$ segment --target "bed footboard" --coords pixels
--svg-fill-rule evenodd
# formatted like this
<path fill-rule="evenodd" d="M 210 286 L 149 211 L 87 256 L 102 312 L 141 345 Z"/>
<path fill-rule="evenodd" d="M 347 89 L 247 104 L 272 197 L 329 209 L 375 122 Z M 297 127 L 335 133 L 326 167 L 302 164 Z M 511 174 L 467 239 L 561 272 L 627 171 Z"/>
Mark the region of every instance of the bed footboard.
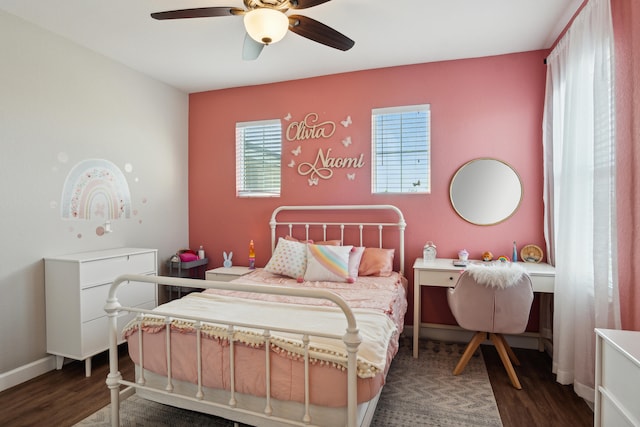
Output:
<path fill-rule="evenodd" d="M 346 418 L 348 427 L 355 427 L 358 423 L 357 380 L 357 352 L 362 341 L 358 328 L 355 315 L 344 299 L 329 291 L 322 289 L 291 288 L 275 286 L 263 286 L 224 282 L 206 281 L 182 278 L 136 275 L 124 275 L 116 278 L 111 287 L 105 308 L 109 323 L 109 356 L 110 370 L 106 381 L 111 397 L 111 426 L 119 426 L 119 407 L 121 395 L 120 386 L 163 395 L 164 402 L 175 406 L 198 410 L 236 421 L 245 422 L 252 420 L 261 424 L 283 425 L 283 424 L 304 426 L 315 424 L 310 415 L 309 338 L 319 336 L 324 338 L 337 339 L 343 341 L 347 355 L 347 397 Z M 171 368 L 171 333 L 165 334 L 167 342 L 167 376 L 164 390 L 149 387 L 146 383 L 142 361 L 142 327 L 138 335 L 141 366 L 136 381 L 125 381 L 118 369 L 118 331 L 117 318 L 120 312 L 136 312 L 141 323 L 143 315 L 163 316 L 167 326 L 178 317 L 174 314 L 121 306 L 117 298 L 118 287 L 126 281 L 156 283 L 163 285 L 215 289 L 321 299 L 332 301 L 344 314 L 347 326 L 344 335 L 322 334 L 293 328 L 278 328 L 257 324 L 242 323 L 242 319 L 233 322 L 214 318 L 203 318 L 187 316 L 179 316 L 180 320 L 191 322 L 195 325 L 198 378 L 195 394 L 189 395 L 180 395 L 174 389 Z M 298 335 L 303 343 L 304 381 L 304 415 L 298 419 L 285 419 L 273 415 L 270 385 L 271 367 L 269 345 L 270 335 L 275 332 Z M 265 353 L 266 391 L 261 410 L 252 412 L 244 408 L 237 408 L 237 397 L 232 373 L 236 369 L 234 357 L 234 332 L 237 328 L 248 328 L 261 331 L 265 341 Z M 200 327 L 205 321 L 228 327 L 230 375 L 231 380 L 230 389 L 220 391 L 227 394 L 225 404 L 210 402 L 203 398 L 201 338 Z"/>

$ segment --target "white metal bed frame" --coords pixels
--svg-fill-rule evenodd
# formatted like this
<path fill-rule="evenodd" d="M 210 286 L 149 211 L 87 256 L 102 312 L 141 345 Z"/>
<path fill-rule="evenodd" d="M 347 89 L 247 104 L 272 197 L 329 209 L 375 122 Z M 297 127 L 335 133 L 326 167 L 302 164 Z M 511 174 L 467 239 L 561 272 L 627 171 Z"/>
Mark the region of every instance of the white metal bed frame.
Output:
<path fill-rule="evenodd" d="M 149 399 L 179 407 L 219 416 L 238 422 L 263 426 L 279 426 L 283 425 L 306 426 L 314 425 L 310 415 L 309 386 L 309 362 L 308 345 L 310 336 L 326 337 L 343 341 L 347 352 L 347 398 L 346 417 L 347 427 L 369 426 L 380 394 L 376 396 L 363 408 L 357 404 L 357 375 L 356 358 L 361 339 L 353 312 L 346 301 L 332 292 L 321 289 L 293 288 L 198 280 L 194 279 L 138 275 L 123 275 L 116 278 L 110 289 L 105 309 L 109 324 L 109 348 L 110 370 L 106 381 L 111 397 L 111 426 L 116 427 L 120 425 L 120 401 L 136 392 Z M 195 322 L 198 382 L 195 394 L 185 395 L 176 393 L 171 371 L 171 333 L 166 333 L 167 374 L 165 388 L 152 387 L 147 383 L 143 362 L 142 332 L 138 334 L 140 367 L 136 371 L 136 382 L 125 380 L 118 369 L 118 334 L 117 319 L 121 312 L 135 312 L 140 323 L 145 314 L 164 316 L 167 327 L 176 316 L 168 313 L 121 306 L 117 298 L 118 286 L 127 281 L 155 283 L 171 286 L 218 289 L 304 297 L 330 300 L 341 309 L 347 321 L 347 329 L 343 336 L 313 333 L 294 328 L 288 329 L 236 322 L 221 321 L 214 318 L 180 317 L 182 319 Z M 262 331 L 265 341 L 265 348 L 269 349 L 269 339 L 273 331 L 294 333 L 302 337 L 304 348 L 304 388 L 305 392 L 304 413 L 302 419 L 289 419 L 274 415 L 270 390 L 270 352 L 265 350 L 266 396 L 261 398 L 263 410 L 260 412 L 238 407 L 233 374 L 235 368 L 233 335 L 235 328 L 254 328 Z M 285 225 L 291 235 L 293 226 L 304 226 L 307 237 L 311 226 L 322 227 L 325 238 L 327 227 L 336 226 L 340 228 L 342 242 L 344 227 L 359 227 L 361 246 L 364 227 L 377 227 L 379 231 L 379 244 L 382 248 L 382 230 L 386 227 L 395 227 L 399 232 L 400 272 L 404 272 L 404 230 L 406 226 L 402 212 L 393 205 L 341 205 L 337 206 L 283 206 L 274 210 L 270 222 L 273 250 L 276 240 L 276 227 Z M 202 322 L 225 324 L 228 328 L 231 381 L 230 390 L 221 392 L 228 394 L 227 404 L 206 400 L 202 382 L 201 328 Z M 283 211 L 324 211 L 356 210 L 364 211 L 381 210 L 396 212 L 398 220 L 394 223 L 369 223 L 349 222 L 339 223 L 278 221 L 276 217 Z M 121 386 L 127 387 L 121 391 Z"/>
<path fill-rule="evenodd" d="M 271 248 L 273 253 L 277 242 L 276 232 L 278 226 L 286 226 L 288 230 L 288 234 L 292 235 L 294 226 L 300 226 L 304 227 L 305 233 L 305 240 L 309 240 L 309 232 L 311 227 L 317 226 L 322 228 L 323 236 L 323 240 L 327 240 L 327 229 L 333 226 L 339 228 L 340 232 L 340 241 L 344 243 L 344 231 L 346 227 L 357 227 L 359 231 L 359 239 L 358 246 L 363 246 L 363 232 L 366 227 L 373 227 L 378 229 L 378 244 L 381 249 L 383 245 L 383 230 L 385 227 L 398 229 L 399 233 L 399 263 L 400 273 L 404 275 L 404 232 L 406 225 L 403 214 L 400 209 L 392 205 L 345 205 L 321 206 L 283 206 L 276 208 L 273 212 L 269 223 L 271 230 Z M 301 221 L 299 222 L 283 220 L 278 222 L 278 215 L 285 212 L 298 211 L 342 211 L 367 211 L 369 212 L 377 210 L 394 212 L 397 216 L 397 221 L 384 223 L 376 222 L 317 222 Z"/>

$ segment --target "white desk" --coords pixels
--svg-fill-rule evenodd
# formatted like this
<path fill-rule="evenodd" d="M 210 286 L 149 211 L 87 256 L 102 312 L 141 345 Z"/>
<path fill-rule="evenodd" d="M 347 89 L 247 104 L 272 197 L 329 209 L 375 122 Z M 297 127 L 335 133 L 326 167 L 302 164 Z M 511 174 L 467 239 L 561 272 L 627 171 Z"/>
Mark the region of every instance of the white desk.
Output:
<path fill-rule="evenodd" d="M 413 356 L 418 358 L 418 342 L 420 330 L 421 316 L 421 286 L 447 287 L 451 287 L 455 286 L 459 275 L 465 268 L 453 266 L 453 259 L 437 259 L 434 261 L 425 261 L 421 258 L 417 258 L 413 265 L 414 273 L 414 312 L 413 335 Z M 521 262 L 519 264 L 526 268 L 531 278 L 534 292 L 545 293 L 554 293 L 555 271 L 554 266 L 544 263 L 529 263 Z M 543 304 L 540 305 L 542 310 Z"/>

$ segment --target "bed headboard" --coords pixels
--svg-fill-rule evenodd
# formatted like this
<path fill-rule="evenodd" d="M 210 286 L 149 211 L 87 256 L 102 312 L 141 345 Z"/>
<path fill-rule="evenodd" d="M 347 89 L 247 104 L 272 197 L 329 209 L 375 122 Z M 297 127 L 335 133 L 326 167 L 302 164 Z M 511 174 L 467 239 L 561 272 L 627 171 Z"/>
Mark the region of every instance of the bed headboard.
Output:
<path fill-rule="evenodd" d="M 271 235 L 271 248 L 273 253 L 278 239 L 277 230 L 285 229 L 286 233 L 281 233 L 294 237 L 294 229 L 304 231 L 303 235 L 298 235 L 298 239 L 309 240 L 313 233 L 321 232 L 322 240 L 339 239 L 342 244 L 352 244 L 356 246 L 365 246 L 365 236 L 369 236 L 369 233 L 376 233 L 377 247 L 396 248 L 399 262 L 399 270 L 404 276 L 404 259 L 405 255 L 404 232 L 406 225 L 403 214 L 400 209 L 392 205 L 321 205 L 319 206 L 280 206 L 273 211 L 270 221 Z M 383 233 L 384 229 L 397 231 L 397 241 L 391 243 L 385 242 L 383 247 Z M 352 230 L 356 230 L 356 238 L 345 242 L 345 237 Z M 360 214 L 366 221 L 353 220 Z M 324 215 L 331 218 L 328 220 L 316 220 Z M 385 220 L 379 222 L 374 218 L 378 217 Z M 393 217 L 395 222 L 389 222 L 389 217 Z M 344 221 L 339 218 L 344 214 Z"/>

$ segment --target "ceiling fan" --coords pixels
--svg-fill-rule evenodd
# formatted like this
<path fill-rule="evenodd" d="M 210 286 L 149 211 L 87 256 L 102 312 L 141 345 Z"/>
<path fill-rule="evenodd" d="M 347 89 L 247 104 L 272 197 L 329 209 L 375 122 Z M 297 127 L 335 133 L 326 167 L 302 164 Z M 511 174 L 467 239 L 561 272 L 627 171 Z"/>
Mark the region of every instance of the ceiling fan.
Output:
<path fill-rule="evenodd" d="M 330 47 L 344 51 L 349 50 L 356 42 L 336 30 L 318 21 L 303 15 L 287 15 L 286 12 L 290 9 L 296 10 L 309 8 L 325 3 L 331 0 L 243 0 L 246 10 L 234 7 L 208 7 L 176 10 L 152 13 L 151 17 L 158 20 L 227 16 L 244 16 L 244 23 L 246 32 L 243 49 L 243 60 L 254 60 L 259 56 L 264 46 L 274 43 L 282 39 L 288 30 L 311 40 Z"/>

